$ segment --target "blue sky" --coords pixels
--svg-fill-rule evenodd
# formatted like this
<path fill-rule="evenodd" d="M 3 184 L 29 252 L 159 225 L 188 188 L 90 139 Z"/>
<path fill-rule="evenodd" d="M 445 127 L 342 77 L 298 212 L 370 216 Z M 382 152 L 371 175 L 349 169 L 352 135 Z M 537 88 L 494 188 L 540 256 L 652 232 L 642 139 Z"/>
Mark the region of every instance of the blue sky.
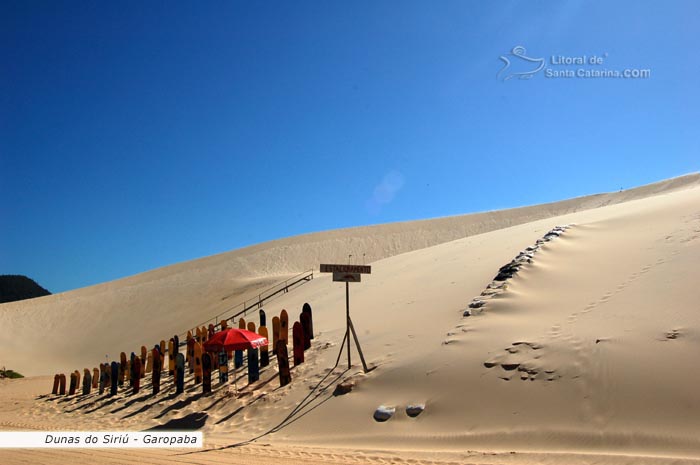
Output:
<path fill-rule="evenodd" d="M 281 237 L 336 228 L 442 216 L 526 205 L 630 187 L 699 170 L 700 2 L 541 2 L 398 2 L 78 2 L 3 1 L 0 12 L 0 274 L 26 274 L 55 293 Z M 504 77 L 529 66 L 510 53 L 515 46 L 525 47 L 527 57 L 544 60 L 547 70 L 649 69 L 649 78 L 552 78 L 539 71 L 527 79 Z M 550 64 L 550 56 L 604 56 L 604 63 L 566 66 Z M 500 75 L 503 55 L 512 65 Z"/>

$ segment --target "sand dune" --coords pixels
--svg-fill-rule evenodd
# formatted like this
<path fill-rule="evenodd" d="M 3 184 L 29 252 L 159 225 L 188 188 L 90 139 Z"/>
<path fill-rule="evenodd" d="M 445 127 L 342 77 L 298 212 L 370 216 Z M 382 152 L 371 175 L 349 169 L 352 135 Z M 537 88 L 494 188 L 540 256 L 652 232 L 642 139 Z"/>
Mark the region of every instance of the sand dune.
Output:
<path fill-rule="evenodd" d="M 154 342 L 221 309 L 221 297 L 246 284 L 241 299 L 274 280 L 323 261 L 341 260 L 350 251 L 366 251 L 374 272 L 350 288 L 352 315 L 366 357 L 375 370 L 364 374 L 353 351 L 353 368 L 347 369 L 345 356 L 333 369 L 344 330 L 344 286 L 324 275 L 267 305 L 268 319 L 285 307 L 294 319 L 305 301 L 313 305 L 316 337 L 304 364 L 293 369 L 293 384 L 279 390 L 274 366 L 263 372 L 261 382 L 243 389 L 243 396 L 232 396 L 230 386 L 219 387 L 211 398 L 198 396 L 199 388 L 190 383 L 188 396 L 175 399 L 167 389 L 159 397 L 77 398 L 34 400 L 50 388 L 50 377 L 0 383 L 0 398 L 19 402 L 0 409 L 0 429 L 143 429 L 179 421 L 201 421 L 210 448 L 226 446 L 264 434 L 283 422 L 284 426 L 245 449 L 228 449 L 194 456 L 194 462 L 242 462 L 253 456 L 264 462 L 372 463 L 393 460 L 446 463 L 692 463 L 700 460 L 700 367 L 694 358 L 700 351 L 700 292 L 695 268 L 700 261 L 700 176 L 694 175 L 627 191 L 514 210 L 323 233 L 280 240 L 72 292 L 0 307 L 0 352 L 20 373 L 43 374 L 95 365 L 109 351 L 125 350 L 128 344 Z M 557 225 L 571 225 L 564 233 L 543 245 L 494 296 L 486 289 L 503 266 Z M 41 325 L 52 329 L 48 342 L 22 343 Z M 165 452 L 133 454 L 153 463 L 179 460 Z M 380 405 L 395 408 L 392 419 L 376 422 L 372 415 Z M 354 386 L 349 394 L 333 396 L 332 391 L 341 380 Z M 408 405 L 425 405 L 425 410 L 414 419 L 405 414 Z M 486 302 L 469 316 L 463 314 L 475 297 Z M 0 452 L 0 458 L 20 462 L 23 453 Z M 49 461 L 69 456 L 43 451 Z M 285 422 L 301 401 L 302 408 Z M 41 362 L 28 365 L 39 354 Z"/>

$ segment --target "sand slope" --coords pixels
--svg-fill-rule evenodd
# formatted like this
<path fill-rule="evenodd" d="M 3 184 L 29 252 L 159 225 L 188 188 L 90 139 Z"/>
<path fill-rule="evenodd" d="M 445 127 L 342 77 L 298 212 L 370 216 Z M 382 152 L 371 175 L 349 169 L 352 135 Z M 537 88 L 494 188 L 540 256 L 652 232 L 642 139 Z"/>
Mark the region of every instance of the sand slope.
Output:
<path fill-rule="evenodd" d="M 281 422 L 303 401 L 298 414 L 273 434 L 265 435 L 248 452 L 259 450 L 262 457 L 283 457 L 301 444 L 321 452 L 285 456 L 292 463 L 302 457 L 322 463 L 375 463 L 393 457 L 422 462 L 483 463 L 494 459 L 503 463 L 635 463 L 690 462 L 700 459 L 700 366 L 695 359 L 700 350 L 700 294 L 696 268 L 700 258 L 700 190 L 696 176 L 641 189 L 633 200 L 591 209 L 569 205 L 566 213 L 498 229 L 375 260 L 372 274 L 351 288 L 352 316 L 367 359 L 377 369 L 364 375 L 353 351 L 354 368 L 347 370 L 345 356 L 333 370 L 344 329 L 344 286 L 324 275 L 273 302 L 267 309 L 268 319 L 285 307 L 294 318 L 305 301 L 314 307 L 316 337 L 305 364 L 293 369 L 294 383 L 280 390 L 273 366 L 263 373 L 260 383 L 245 388 L 239 399 L 231 395 L 229 386 L 219 387 L 212 397 L 200 397 L 194 385 L 185 398 L 174 398 L 167 390 L 159 397 L 34 400 L 40 384 L 50 388 L 50 378 L 21 381 L 32 389 L 18 389 L 19 383 L 0 383 L 0 399 L 18 399 L 20 407 L 0 409 L 0 428 L 140 429 L 201 419 L 209 447 L 225 446 L 266 433 Z M 149 302 L 172 306 L 174 295 L 186 305 L 220 300 L 220 296 L 197 287 L 238 257 L 234 251 L 227 259 L 218 256 L 60 296 L 2 307 L 2 356 L 23 353 L 8 337 L 36 326 L 28 315 L 41 315 L 67 347 L 54 359 L 73 368 L 85 358 L 65 342 L 68 334 L 51 308 L 67 320 L 110 296 L 116 309 L 130 286 L 138 290 L 132 296 L 149 296 Z M 480 296 L 501 266 L 558 224 L 573 224 L 562 236 L 544 244 L 529 263 L 508 281 L 505 291 L 487 300 L 480 313 L 465 318 L 462 314 L 474 297 Z M 149 338 L 154 326 L 135 297 L 126 306 L 143 320 L 142 335 Z M 95 322 L 93 331 L 83 331 L 91 345 L 120 319 Z M 236 449 L 195 456 L 194 461 L 235 461 Z M 371 416 L 380 404 L 397 408 L 394 417 L 381 424 Z M 330 393 L 339 381 L 354 381 L 354 391 L 337 398 Z M 411 419 L 403 411 L 408 404 L 425 404 L 425 412 Z M 396 237 L 386 233 L 388 245 Z"/>
<path fill-rule="evenodd" d="M 28 375 L 53 373 L 59 370 L 72 370 L 79 366 L 93 366 L 106 358 L 118 358 L 119 352 L 137 350 L 143 345 L 150 347 L 161 340 L 212 318 L 274 283 L 306 270 L 318 267 L 319 262 L 345 262 L 349 253 L 359 258 L 363 253 L 368 263 L 407 252 L 524 223 L 627 201 L 700 184 L 700 175 L 694 174 L 616 193 L 595 195 L 538 206 L 444 218 L 338 230 L 287 238 L 151 271 L 127 278 L 78 290 L 26 301 L 0 305 L 0 353 L 4 363 Z M 38 362 L 33 353 L 42 353 Z M 36 335 L 39 328 L 48 330 Z"/>

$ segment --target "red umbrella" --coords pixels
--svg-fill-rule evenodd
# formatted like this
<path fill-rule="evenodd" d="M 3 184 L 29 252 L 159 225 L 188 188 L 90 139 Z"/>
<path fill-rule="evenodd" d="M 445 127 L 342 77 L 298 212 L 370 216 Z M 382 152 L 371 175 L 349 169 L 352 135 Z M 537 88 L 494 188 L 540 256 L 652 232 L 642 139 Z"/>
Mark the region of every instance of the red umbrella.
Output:
<path fill-rule="evenodd" d="M 225 351 L 238 350 L 255 349 L 268 344 L 267 339 L 253 332 L 247 330 L 234 328 L 230 328 L 225 330 L 217 332 L 207 341 L 203 345 L 204 350 L 209 351 L 216 351 L 227 350 Z"/>

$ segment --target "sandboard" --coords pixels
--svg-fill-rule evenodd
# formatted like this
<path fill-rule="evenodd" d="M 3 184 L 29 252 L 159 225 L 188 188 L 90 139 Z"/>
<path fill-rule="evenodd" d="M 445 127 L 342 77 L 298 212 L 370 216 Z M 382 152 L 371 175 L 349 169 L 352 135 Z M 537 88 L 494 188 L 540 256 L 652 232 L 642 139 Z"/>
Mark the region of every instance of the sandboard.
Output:
<path fill-rule="evenodd" d="M 237 369 L 243 366 L 243 351 L 241 350 L 236 350 L 234 354 L 234 369 Z M 244 318 L 240 318 L 238 323 L 239 329 L 246 329 L 246 323 Z"/>
<path fill-rule="evenodd" d="M 273 334 L 272 345 L 273 351 L 276 351 L 277 343 L 277 342 L 280 338 L 280 324 L 281 326 L 280 317 L 276 316 L 272 318 L 272 324 L 273 326 L 272 330 Z"/>
<path fill-rule="evenodd" d="M 119 368 L 120 370 L 119 364 L 115 361 L 113 361 L 110 366 L 110 379 L 111 383 L 110 388 L 110 396 L 113 396 L 117 394 L 118 383 L 119 379 Z"/>
<path fill-rule="evenodd" d="M 151 352 L 153 361 L 152 382 L 152 391 L 153 395 L 157 395 L 160 390 L 160 380 L 161 372 L 162 368 L 160 355 L 159 350 L 157 345 Z"/>
<path fill-rule="evenodd" d="M 225 350 L 218 353 L 219 375 L 219 382 L 222 384 L 228 382 L 228 355 Z"/>
<path fill-rule="evenodd" d="M 121 352 L 120 355 L 119 377 L 119 386 L 122 386 L 124 382 L 126 370 L 126 363 L 127 361 L 125 352 Z"/>
<path fill-rule="evenodd" d="M 194 346 L 197 342 L 195 338 L 190 337 L 187 342 L 187 361 L 190 375 L 191 374 L 192 374 L 194 370 Z"/>
<path fill-rule="evenodd" d="M 194 366 L 195 384 L 201 383 L 202 379 L 203 372 L 202 365 L 202 343 L 195 343 L 194 348 Z"/>
<path fill-rule="evenodd" d="M 57 373 L 54 377 L 53 385 L 52 390 L 52 394 L 54 395 L 58 394 L 58 392 L 60 381 L 60 375 L 58 374 Z"/>
<path fill-rule="evenodd" d="M 140 377 L 144 379 L 146 372 L 147 368 L 147 364 L 148 352 L 146 347 L 145 346 L 141 346 L 141 372 Z"/>
<path fill-rule="evenodd" d="M 248 365 L 248 383 L 251 384 L 259 380 L 259 362 L 258 349 L 247 349 Z"/>
<path fill-rule="evenodd" d="M 228 325 L 227 320 L 221 320 L 220 322 L 220 326 L 221 330 L 224 330 L 228 328 Z"/>
<path fill-rule="evenodd" d="M 84 369 L 82 393 L 85 396 L 90 394 L 92 386 L 92 381 L 90 371 L 88 368 Z"/>
<path fill-rule="evenodd" d="M 277 342 L 275 349 L 277 359 L 280 383 L 281 387 L 286 385 L 291 382 L 291 377 L 288 356 L 287 347 L 283 340 Z"/>
<path fill-rule="evenodd" d="M 138 374 L 142 372 L 141 358 L 135 357 L 133 365 L 133 372 L 134 374 L 132 387 L 133 389 L 133 394 L 137 394 L 140 390 L 140 382 L 141 378 Z"/>
<path fill-rule="evenodd" d="M 259 312 L 259 326 L 266 326 L 266 314 L 264 310 L 265 309 L 260 309 Z"/>
<path fill-rule="evenodd" d="M 310 318 L 308 313 L 301 312 L 300 317 L 300 323 L 302 327 L 303 331 L 303 344 L 304 350 L 308 350 L 311 346 L 310 329 Z"/>
<path fill-rule="evenodd" d="M 202 355 L 202 367 L 203 377 L 202 381 L 203 389 L 203 393 L 207 394 L 211 393 L 211 383 L 212 361 L 211 356 L 205 351 Z"/>
<path fill-rule="evenodd" d="M 209 324 L 208 327 L 208 339 L 212 339 L 210 338 L 216 333 L 214 324 Z"/>
<path fill-rule="evenodd" d="M 76 389 L 77 385 L 77 381 L 76 377 L 75 372 L 74 372 L 70 374 L 69 395 L 71 396 L 75 394 Z"/>
<path fill-rule="evenodd" d="M 171 338 L 168 343 L 168 373 L 170 376 L 174 376 L 175 362 L 175 355 L 174 357 L 175 345 L 174 340 L 175 339 Z"/>
<path fill-rule="evenodd" d="M 287 311 L 283 309 L 280 315 L 280 334 L 279 339 L 284 341 L 287 345 L 289 342 L 289 329 L 290 325 L 289 322 L 289 317 Z"/>
<path fill-rule="evenodd" d="M 261 336 L 268 339 L 268 343 L 260 347 L 260 366 L 265 367 L 269 365 L 269 351 L 268 347 L 269 343 L 268 331 L 265 326 L 261 326 L 258 331 Z"/>
<path fill-rule="evenodd" d="M 60 374 L 59 379 L 59 395 L 65 395 L 66 393 L 66 378 L 64 374 Z"/>
<path fill-rule="evenodd" d="M 293 335 L 293 346 L 294 366 L 304 363 L 304 335 L 302 326 L 300 322 L 295 322 L 292 329 Z"/>
<path fill-rule="evenodd" d="M 93 368 L 92 381 L 92 388 L 95 389 L 99 388 L 100 376 L 100 372 L 97 368 Z"/>
<path fill-rule="evenodd" d="M 160 362 L 161 372 L 165 367 L 165 357 L 167 346 L 166 342 L 163 340 L 161 340 L 159 345 L 160 351 L 159 350 L 160 356 Z"/>
<path fill-rule="evenodd" d="M 148 352 L 147 358 L 146 371 L 148 373 L 152 373 L 153 369 L 153 354 L 152 352 Z"/>
<path fill-rule="evenodd" d="M 251 332 L 256 332 L 256 326 L 254 322 L 249 322 L 247 323 L 247 327 L 246 329 Z"/>
<path fill-rule="evenodd" d="M 312 341 L 314 339 L 313 320 L 312 309 L 310 305 L 311 304 L 305 303 L 304 304 L 302 308 L 302 313 L 304 313 L 308 314 L 309 318 L 309 332 L 308 330 L 309 337 Z"/>
<path fill-rule="evenodd" d="M 179 394 L 184 392 L 184 387 L 185 365 L 185 358 L 183 354 L 179 353 L 176 357 L 176 393 Z"/>

